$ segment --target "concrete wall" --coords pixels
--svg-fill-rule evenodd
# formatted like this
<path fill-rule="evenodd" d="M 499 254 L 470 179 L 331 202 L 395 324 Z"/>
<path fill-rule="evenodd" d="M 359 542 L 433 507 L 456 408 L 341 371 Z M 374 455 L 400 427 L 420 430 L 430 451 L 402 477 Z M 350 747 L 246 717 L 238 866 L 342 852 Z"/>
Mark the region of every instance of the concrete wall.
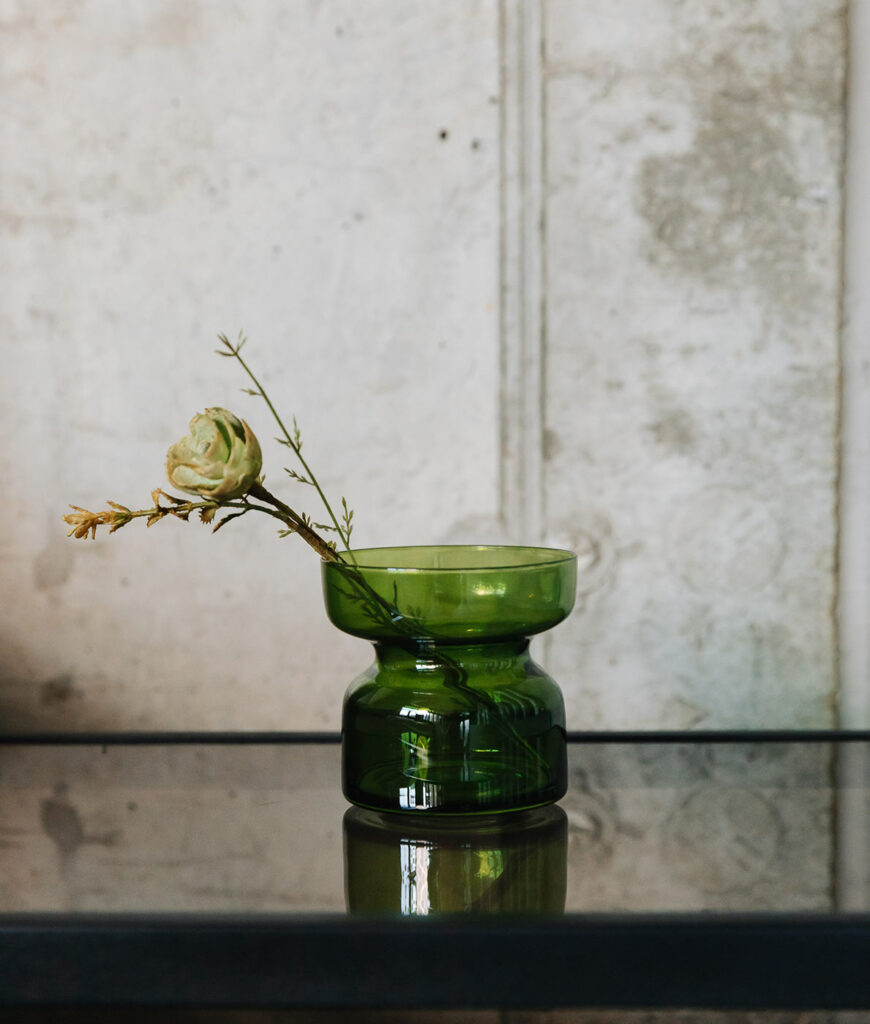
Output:
<path fill-rule="evenodd" d="M 744 727 L 763 722 L 795 727 L 833 723 L 837 672 L 834 664 L 841 199 L 843 128 L 844 11 L 841 3 L 684 4 L 643 0 L 605 5 L 553 1 L 545 6 L 546 282 L 545 473 L 546 526 L 590 554 L 581 610 L 564 632 L 553 664 L 578 684 L 577 713 L 591 725 Z"/>
<path fill-rule="evenodd" d="M 853 586 L 842 603 L 838 570 L 839 509 L 859 557 L 867 500 L 851 442 L 852 490 L 839 490 L 842 366 L 860 363 L 864 334 L 840 332 L 847 14 L 844 0 L 779 0 L 686 4 L 678 0 L 410 1 L 65 3 L 6 5 L 0 105 L 6 130 L 0 198 L 3 386 L 1 470 L 6 487 L 0 535 L 0 727 L 11 729 L 336 728 L 344 686 L 370 659 L 365 645 L 337 635 L 321 611 L 317 557 L 264 522 L 235 523 L 213 538 L 199 525 L 170 522 L 78 543 L 67 539 L 60 518 L 68 502 L 99 508 L 108 497 L 137 506 L 161 483 L 164 453 L 195 411 L 217 403 L 240 411 L 264 441 L 268 481 L 307 505 L 280 472 L 284 459 L 265 409 L 242 394 L 239 368 L 211 354 L 216 332 L 248 332 L 250 357 L 283 412 L 299 417 L 308 453 L 331 496 L 347 495 L 355 509 L 360 544 L 538 540 L 574 546 L 582 556 L 577 612 L 536 650 L 565 688 L 571 728 L 832 726 L 849 700 L 850 724 L 867 726 L 863 677 L 838 673 L 838 610 L 852 614 L 844 641 L 860 663 L 866 573 L 850 556 Z M 864 408 L 868 384 L 850 375 L 848 410 Z M 862 436 L 856 415 L 846 439 Z"/>

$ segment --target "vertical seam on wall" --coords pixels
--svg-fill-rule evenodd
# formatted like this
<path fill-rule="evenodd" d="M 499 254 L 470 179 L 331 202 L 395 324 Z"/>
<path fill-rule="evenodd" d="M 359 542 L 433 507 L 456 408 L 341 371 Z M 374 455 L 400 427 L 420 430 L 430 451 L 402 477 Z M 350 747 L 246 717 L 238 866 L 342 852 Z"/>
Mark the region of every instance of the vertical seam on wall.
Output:
<path fill-rule="evenodd" d="M 833 589 L 830 612 L 833 636 L 833 692 L 831 696 L 831 708 L 834 728 L 843 727 L 841 705 L 843 685 L 841 658 L 842 551 L 843 537 L 842 522 L 845 452 L 844 448 L 846 328 L 846 198 L 850 94 L 849 79 L 852 60 L 849 26 L 850 4 L 847 0 L 843 7 L 844 63 L 840 110 L 841 143 L 839 157 L 839 257 L 835 335 L 836 339 L 837 378 L 836 382 L 835 437 L 834 534 Z"/>
<path fill-rule="evenodd" d="M 833 636 L 833 658 L 831 708 L 834 728 L 842 726 L 841 704 L 843 684 L 841 661 L 841 615 L 842 559 L 841 547 L 843 536 L 841 520 L 843 503 L 844 465 L 844 368 L 845 346 L 846 206 L 847 158 L 850 95 L 849 80 L 852 58 L 849 27 L 849 4 L 847 0 L 842 15 L 842 26 L 844 37 L 844 64 L 841 97 L 841 139 L 839 167 L 839 238 L 840 244 L 838 277 L 836 334 L 837 356 L 837 379 L 835 421 L 836 475 L 834 493 L 834 536 L 833 591 L 830 612 Z M 840 864 L 843 857 L 840 794 L 844 766 L 839 746 L 833 743 L 830 749 L 828 766 L 831 797 L 831 844 L 829 870 L 831 907 L 836 908 L 842 900 L 842 884 Z"/>
<path fill-rule="evenodd" d="M 848 91 L 845 156 L 843 293 L 840 338 L 841 400 L 839 490 L 839 562 L 840 726 L 847 728 L 867 727 L 870 708 L 866 683 L 870 677 L 870 637 L 866 628 L 870 617 L 870 541 L 865 520 L 870 503 L 870 303 L 866 280 L 870 258 L 870 180 L 867 176 L 867 162 L 870 155 L 870 96 L 870 61 L 858 58 L 870 43 L 870 8 L 858 2 L 850 7 L 849 34 L 852 40 L 847 61 L 849 82 Z"/>
<path fill-rule="evenodd" d="M 538 430 L 537 443 L 538 457 L 536 485 L 540 495 L 539 506 L 538 539 L 544 542 L 548 520 L 548 507 L 545 483 L 545 434 L 547 427 L 547 361 L 548 339 L 547 301 L 548 289 L 547 226 L 548 136 L 547 132 L 548 82 L 546 73 L 547 57 L 546 21 L 544 7 L 546 0 L 538 0 L 538 82 L 537 111 L 539 137 L 539 187 L 538 240 L 540 265 L 539 288 L 539 331 Z"/>
<path fill-rule="evenodd" d="M 542 314 L 544 301 L 542 282 L 543 217 L 542 204 L 542 147 L 541 0 L 500 0 L 498 11 L 501 66 L 500 225 L 499 430 L 500 452 L 499 479 L 500 518 L 512 539 L 531 544 L 543 534 L 542 488 L 543 472 Z"/>
<path fill-rule="evenodd" d="M 543 538 L 543 325 L 542 314 L 544 301 L 543 282 L 543 137 L 542 106 L 543 90 L 542 57 L 543 34 L 542 29 L 543 0 L 523 3 L 522 47 L 523 51 L 522 76 L 523 98 L 522 122 L 523 188 L 523 373 L 524 433 L 523 438 L 524 492 L 523 496 L 525 543 L 533 543 Z"/>
<path fill-rule="evenodd" d="M 497 329 L 498 359 L 497 405 L 498 413 L 498 461 L 497 472 L 498 518 L 503 525 L 507 522 L 509 497 L 507 476 L 508 442 L 507 412 L 506 405 L 508 385 L 507 330 L 507 262 L 506 209 L 507 176 L 506 163 L 506 130 L 509 80 L 507 73 L 507 36 L 505 0 L 499 0 L 497 13 L 498 51 L 499 110 L 498 114 L 499 140 L 498 228 L 499 320 Z"/>
<path fill-rule="evenodd" d="M 865 56 L 870 39 L 870 8 L 862 2 L 846 5 L 846 79 L 844 100 L 842 293 L 840 311 L 840 451 L 838 489 L 838 540 L 839 724 L 848 729 L 868 727 L 868 678 L 870 674 L 870 638 L 867 627 L 870 604 L 870 542 L 867 537 L 866 515 L 870 502 L 870 301 L 866 294 L 866 277 L 870 263 L 870 183 L 866 167 L 870 149 L 870 96 L 870 60 Z M 865 906 L 870 870 L 866 841 L 868 815 L 865 782 L 869 765 L 866 743 L 842 743 L 835 767 L 835 801 L 833 821 L 835 876 L 834 895 L 838 909 L 859 909 Z"/>
<path fill-rule="evenodd" d="M 499 214 L 500 252 L 499 395 L 499 519 L 508 540 L 514 539 L 524 531 L 522 495 L 524 490 L 522 439 L 524 435 L 524 409 L 522 399 L 523 327 L 522 174 L 522 30 L 519 4 L 524 0 L 500 0 L 498 8 L 500 72 L 500 207 Z"/>

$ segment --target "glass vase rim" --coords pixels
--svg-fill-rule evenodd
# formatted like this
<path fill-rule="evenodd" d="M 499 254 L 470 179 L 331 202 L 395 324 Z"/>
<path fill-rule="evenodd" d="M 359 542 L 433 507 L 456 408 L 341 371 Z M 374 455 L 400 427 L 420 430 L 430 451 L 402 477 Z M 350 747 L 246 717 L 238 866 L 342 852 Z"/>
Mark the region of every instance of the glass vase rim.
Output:
<path fill-rule="evenodd" d="M 339 552 L 344 556 L 350 556 L 345 563 L 351 567 L 371 571 L 382 571 L 394 573 L 433 573 L 492 572 L 504 573 L 509 571 L 538 569 L 556 566 L 577 560 L 577 553 L 569 549 L 540 545 L 474 544 L 430 544 L 426 545 L 387 545 L 368 547 Z M 456 553 L 462 551 L 482 553 L 528 552 L 543 556 L 528 561 L 514 562 L 493 561 L 489 563 L 453 565 L 449 566 L 368 564 L 363 559 L 376 553 L 391 552 L 401 553 L 447 551 Z M 327 566 L 339 564 L 331 560 L 323 559 L 322 564 Z"/>

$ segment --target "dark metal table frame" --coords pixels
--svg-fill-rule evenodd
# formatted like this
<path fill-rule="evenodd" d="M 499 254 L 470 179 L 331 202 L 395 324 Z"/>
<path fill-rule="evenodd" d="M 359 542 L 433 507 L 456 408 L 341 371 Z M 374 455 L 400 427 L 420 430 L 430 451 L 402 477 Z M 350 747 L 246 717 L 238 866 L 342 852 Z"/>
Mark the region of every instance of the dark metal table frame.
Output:
<path fill-rule="evenodd" d="M 699 912 L 674 914 L 572 913 L 557 917 L 445 917 L 426 919 L 376 919 L 346 915 L 222 914 L 0 914 L 0 1006 L 160 1006 L 214 1008 L 372 1007 L 625 1008 L 690 1007 L 757 1009 L 870 1009 L 870 913 L 743 913 Z M 257 743 L 337 742 L 332 734 L 224 734 L 148 734 L 0 737 L 0 743 L 82 744 Z M 742 733 L 702 734 L 572 734 L 572 739 L 587 742 L 868 741 L 870 733 Z"/>

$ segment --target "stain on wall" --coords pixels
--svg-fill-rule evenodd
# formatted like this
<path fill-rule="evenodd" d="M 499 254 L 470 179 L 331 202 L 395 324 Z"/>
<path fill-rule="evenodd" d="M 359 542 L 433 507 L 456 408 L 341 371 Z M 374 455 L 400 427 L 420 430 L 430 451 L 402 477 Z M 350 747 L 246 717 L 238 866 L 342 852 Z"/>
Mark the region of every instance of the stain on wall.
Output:
<path fill-rule="evenodd" d="M 251 361 L 285 418 L 297 416 L 319 478 L 334 502 L 344 493 L 354 509 L 357 544 L 435 543 L 441 535 L 485 541 L 498 521 L 499 47 L 498 1 L 373 5 L 363 15 L 354 0 L 312 4 L 163 2 L 118 7 L 78 0 L 33 7 L 14 3 L 0 14 L 0 98 L 6 134 L 0 208 L 0 325 L 8 399 L 0 413 L 3 430 L 23 442 L 2 446 L 0 473 L 17 495 L 0 532 L 0 587 L 7 596 L 0 613 L 0 713 L 7 728 L 339 728 L 342 692 L 372 657 L 367 644 L 338 636 L 323 612 L 317 558 L 295 540 L 279 540 L 271 523 L 250 521 L 212 537 L 195 524 L 170 530 L 130 528 L 85 544 L 67 539 L 62 516 L 70 502 L 97 509 L 109 498 L 142 508 L 163 480 L 166 451 L 198 409 L 218 403 L 243 414 L 263 442 L 266 472 L 283 496 L 320 522 L 324 515 L 310 489 L 280 483 L 284 458 L 267 410 L 239 393 L 245 377 L 213 354 L 215 334 L 247 332 Z M 75 690 L 43 683 L 74 674 Z"/>
<path fill-rule="evenodd" d="M 689 4 L 673 0 L 621 0 L 608 6 L 552 0 L 545 5 L 546 275 L 545 427 L 559 442 L 545 447 L 547 536 L 557 538 L 590 497 L 610 524 L 613 549 L 636 553 L 617 560 L 609 585 L 591 595 L 553 638 L 550 666 L 567 687 L 569 721 L 605 727 L 823 726 L 832 724 L 831 701 L 836 691 L 835 557 L 837 529 L 839 318 L 846 4 L 832 0 Z"/>

